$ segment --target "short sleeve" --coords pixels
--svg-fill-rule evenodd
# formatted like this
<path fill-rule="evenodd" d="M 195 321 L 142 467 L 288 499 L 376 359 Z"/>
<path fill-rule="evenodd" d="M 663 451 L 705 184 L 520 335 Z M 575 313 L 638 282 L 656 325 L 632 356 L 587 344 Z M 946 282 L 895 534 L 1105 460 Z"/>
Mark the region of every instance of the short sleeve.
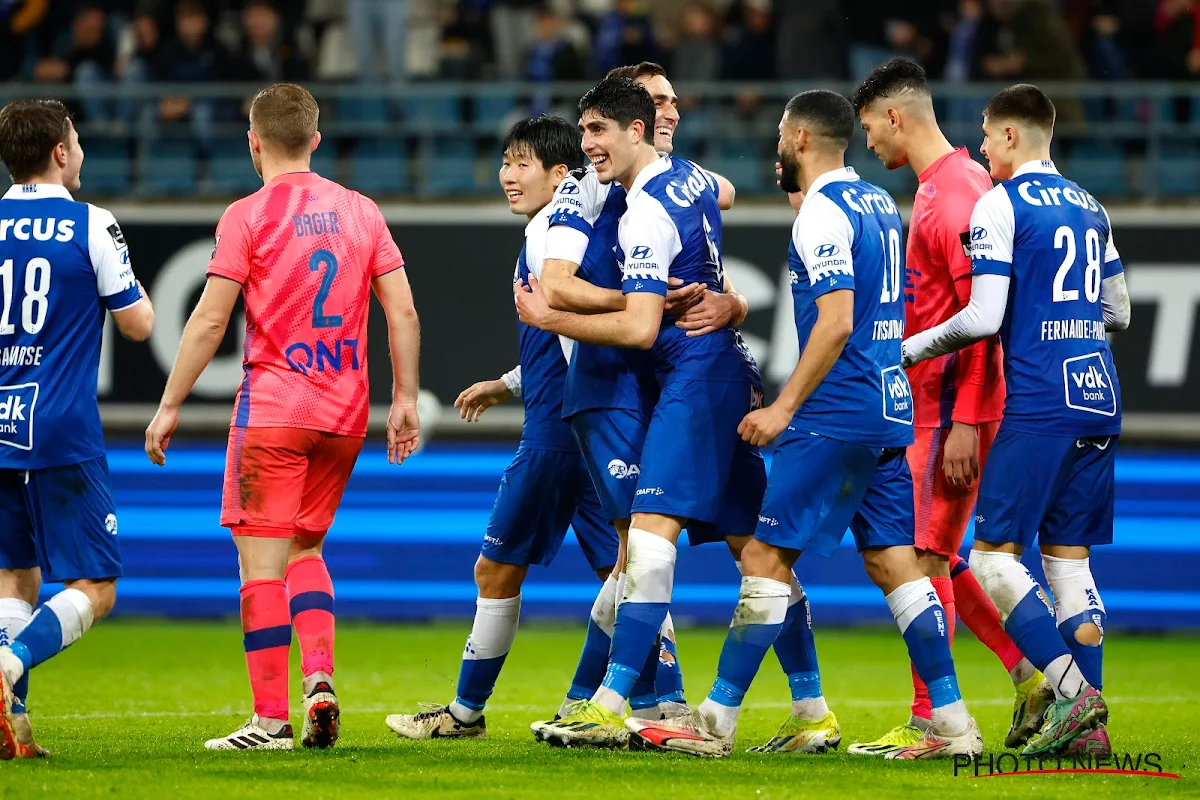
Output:
<path fill-rule="evenodd" d="M 593 225 L 602 212 L 610 190 L 609 186 L 602 185 L 590 169 L 571 171 L 559 185 L 551 201 L 550 227 L 564 226 L 590 237 Z"/>
<path fill-rule="evenodd" d="M 382 213 L 373 202 L 367 201 L 375 221 L 376 231 L 370 271 L 371 278 L 373 279 L 405 266 L 405 262 Z"/>
<path fill-rule="evenodd" d="M 1103 263 L 1102 278 L 1107 279 L 1123 272 L 1123 264 L 1114 242 L 1111 220 L 1106 209 L 1101 206 L 1108 228 Z"/>
<path fill-rule="evenodd" d="M 89 205 L 88 243 L 89 255 L 96 277 L 97 292 L 108 311 L 120 311 L 137 303 L 142 298 L 130 262 L 128 247 L 119 225 L 112 214 L 107 210 Z"/>
<path fill-rule="evenodd" d="M 997 186 L 984 195 L 977 203 L 971 217 L 970 239 L 973 274 L 993 274 L 1007 277 L 1011 275 L 1015 229 L 1015 217 L 1011 199 L 1003 186 Z"/>
<path fill-rule="evenodd" d="M 217 225 L 214 245 L 207 271 L 207 275 L 214 275 L 245 284 L 248 279 L 251 259 L 251 236 L 244 210 L 246 206 L 244 202 L 240 201 L 228 206 Z"/>
<path fill-rule="evenodd" d="M 974 202 L 980 198 L 965 197 L 961 195 L 949 194 L 937 206 L 935 212 L 935 222 L 939 248 L 948 268 L 952 280 L 956 281 L 971 277 L 972 271 L 971 244 L 971 220 Z"/>
<path fill-rule="evenodd" d="M 647 201 L 635 207 L 630 207 L 620 221 L 618 228 L 618 245 L 623 258 L 622 291 L 627 294 L 644 292 L 666 296 L 670 266 L 682 249 L 679 232 L 667 213 L 657 201 L 647 197 Z"/>
<path fill-rule="evenodd" d="M 804 265 L 814 294 L 818 296 L 837 290 L 855 288 L 852 250 L 854 235 L 853 226 L 845 211 L 824 195 L 817 194 L 803 204 L 792 228 L 793 244 Z"/>

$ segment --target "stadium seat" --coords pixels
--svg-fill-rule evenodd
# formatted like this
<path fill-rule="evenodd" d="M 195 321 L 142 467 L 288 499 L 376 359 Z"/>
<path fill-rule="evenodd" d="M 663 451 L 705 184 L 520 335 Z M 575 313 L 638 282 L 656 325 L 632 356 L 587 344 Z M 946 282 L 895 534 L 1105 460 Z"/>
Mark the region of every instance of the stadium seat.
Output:
<path fill-rule="evenodd" d="M 410 185 L 409 174 L 409 163 L 406 141 L 392 139 L 373 139 L 360 142 L 352 154 L 349 184 L 351 188 L 364 193 L 396 193 L 408 191 Z"/>
<path fill-rule="evenodd" d="M 715 147 L 715 152 L 706 158 L 704 166 L 712 171 L 722 175 L 731 181 L 738 192 L 745 194 L 762 194 L 768 187 L 767 179 L 772 165 L 758 141 L 746 139 L 725 140 Z"/>
<path fill-rule="evenodd" d="M 1162 148 L 1160 160 L 1156 163 L 1154 173 L 1159 195 L 1174 197 L 1194 197 L 1200 194 L 1200 149 L 1188 143 L 1165 143 Z"/>
<path fill-rule="evenodd" d="M 1089 192 L 1102 198 L 1112 198 L 1127 199 L 1130 189 L 1126 174 L 1126 159 L 1121 147 L 1114 143 L 1080 142 L 1072 146 L 1065 168 L 1065 174 L 1078 183 Z"/>
<path fill-rule="evenodd" d="M 195 157 L 195 144 L 190 141 L 144 141 L 141 156 L 141 175 L 140 186 L 143 193 L 151 195 L 183 195 L 196 193 L 197 185 L 197 165 Z"/>
<path fill-rule="evenodd" d="M 421 131 L 442 131 L 453 130 L 462 124 L 460 99 L 456 96 L 438 95 L 407 98 L 401 102 L 405 120 L 410 128 Z"/>
<path fill-rule="evenodd" d="M 227 195 L 251 193 L 262 187 L 262 182 L 255 170 L 245 141 L 221 140 L 213 144 L 209 161 L 209 186 L 212 192 Z"/>
<path fill-rule="evenodd" d="M 472 108 L 472 116 L 475 125 L 497 127 L 502 126 L 508 117 L 516 107 L 518 99 L 515 91 L 504 91 L 485 94 L 474 98 Z"/>
<path fill-rule="evenodd" d="M 86 144 L 86 167 L 83 172 L 83 181 L 86 189 L 102 194 L 117 194 L 129 191 L 132 181 L 132 160 L 130 156 L 129 143 L 122 139 L 89 139 Z"/>
<path fill-rule="evenodd" d="M 387 99 L 382 97 L 346 97 L 338 100 L 337 107 L 337 114 L 340 122 L 349 125 L 372 127 L 383 127 L 389 123 L 391 116 Z"/>
<path fill-rule="evenodd" d="M 424 158 L 423 191 L 433 194 L 448 194 L 472 192 L 476 190 L 475 175 L 475 160 L 476 150 L 474 141 L 464 137 L 441 137 L 433 140 L 429 157 Z"/>

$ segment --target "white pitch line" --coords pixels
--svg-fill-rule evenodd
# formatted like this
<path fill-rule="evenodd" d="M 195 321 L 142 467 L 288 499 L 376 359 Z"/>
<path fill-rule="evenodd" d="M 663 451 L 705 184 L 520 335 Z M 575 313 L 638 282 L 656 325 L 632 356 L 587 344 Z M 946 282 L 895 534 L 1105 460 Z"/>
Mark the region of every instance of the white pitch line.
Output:
<path fill-rule="evenodd" d="M 246 716 L 251 713 L 249 709 L 237 710 L 230 707 L 210 710 L 180 711 L 176 710 L 146 711 L 102 712 L 78 714 L 42 715 L 35 712 L 32 716 L 33 721 L 50 720 L 84 720 L 93 719 Z M 1109 704 L 1167 705 L 1193 702 L 1190 698 L 1170 696 L 1134 697 L 1105 698 Z M 895 701 L 858 700 L 853 699 L 831 702 L 833 708 L 890 708 L 904 705 L 904 698 L 899 698 Z M 375 705 L 358 707 L 342 707 L 342 713 L 384 714 L 401 712 L 403 707 Z M 530 705 L 489 705 L 487 711 L 496 713 L 537 712 L 550 708 Z M 745 704 L 744 710 L 774 710 L 791 708 L 791 702 L 770 701 Z M 1009 706 L 1013 701 L 1001 698 L 971 700 L 968 707 L 987 706 Z M 300 707 L 292 707 L 291 712 L 300 712 Z"/>

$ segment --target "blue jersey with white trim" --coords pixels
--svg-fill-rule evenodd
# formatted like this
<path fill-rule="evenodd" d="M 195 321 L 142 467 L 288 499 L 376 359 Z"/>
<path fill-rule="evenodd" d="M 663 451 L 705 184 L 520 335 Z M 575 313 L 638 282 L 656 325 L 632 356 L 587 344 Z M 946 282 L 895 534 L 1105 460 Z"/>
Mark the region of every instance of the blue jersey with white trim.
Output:
<path fill-rule="evenodd" d="M 29 470 L 74 464 L 104 456 L 105 450 L 96 393 L 105 310 L 117 311 L 139 302 L 140 294 L 130 265 L 125 239 L 114 217 L 104 209 L 74 201 L 62 185 L 14 185 L 0 200 L 0 468 Z"/>
<path fill-rule="evenodd" d="M 522 442 L 535 449 L 573 451 L 577 449 L 569 425 L 563 419 L 562 409 L 567 373 L 567 366 L 573 344 L 572 340 L 528 325 L 518 320 L 519 346 L 524 414 Z M 515 279 L 528 283 L 530 275 L 540 278 L 545 241 L 551 210 L 549 205 L 535 215 L 526 228 L 526 240 L 517 261 Z"/>
<path fill-rule="evenodd" d="M 666 296 L 669 278 L 680 278 L 684 284 L 699 283 L 716 292 L 724 291 L 724 278 L 721 260 L 722 226 L 715 179 L 703 169 L 687 160 L 664 157 L 644 169 L 636 178 L 627 198 L 627 210 L 619 223 L 617 255 L 622 264 L 622 290 L 626 293 L 648 292 Z M 694 380 L 726 381 L 748 379 L 758 388 L 762 380 L 754 360 L 734 325 L 700 337 L 688 337 L 684 331 L 676 327 L 674 318 L 664 316 L 657 339 L 650 352 L 660 379 L 667 375 Z"/>
<path fill-rule="evenodd" d="M 1034 161 L 1021 166 L 1014 175 L 980 199 L 973 214 L 971 243 L 973 274 L 998 274 L 1010 278 L 1008 302 L 1000 333 L 1003 345 L 1007 394 L 1003 425 L 1012 429 L 1037 434 L 1080 437 L 1114 435 L 1121 431 L 1121 393 L 1116 369 L 1107 339 L 1101 304 L 1101 282 L 1123 272 L 1106 210 L 1087 192 L 1058 173 L 1051 161 Z"/>
<path fill-rule="evenodd" d="M 616 257 L 618 222 L 626 209 L 626 191 L 617 183 L 601 184 L 591 167 L 571 172 L 559 186 L 550 206 L 549 228 L 567 228 L 586 237 L 577 250 L 558 250 L 550 240 L 544 258 L 558 258 L 579 264 L 578 277 L 600 288 L 617 289 L 621 287 L 621 270 Z M 637 351 L 577 342 L 568 369 L 562 415 L 568 418 L 584 411 L 602 409 L 642 410 L 653 407 L 657 391 L 647 354 Z"/>
<path fill-rule="evenodd" d="M 795 221 L 789 251 L 789 268 L 797 333 L 802 353 L 818 317 L 816 298 L 837 290 L 854 291 L 854 316 L 852 333 L 831 370 L 794 415 L 792 427 L 838 440 L 880 447 L 899 447 L 913 443 L 913 406 L 911 389 L 901 364 L 904 317 L 902 222 L 892 198 L 883 190 L 862 180 L 851 167 L 823 174 L 812 183 Z"/>

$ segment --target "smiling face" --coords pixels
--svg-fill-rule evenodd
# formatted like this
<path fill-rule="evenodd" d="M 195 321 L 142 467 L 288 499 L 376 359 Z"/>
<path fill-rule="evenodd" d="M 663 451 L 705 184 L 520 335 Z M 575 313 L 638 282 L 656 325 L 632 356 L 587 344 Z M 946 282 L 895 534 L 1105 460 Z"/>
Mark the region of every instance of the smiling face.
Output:
<path fill-rule="evenodd" d="M 655 149 L 660 153 L 671 154 L 673 150 L 673 135 L 679 123 L 678 99 L 670 82 L 662 75 L 638 77 L 636 81 L 644 87 L 654 100 L 656 112 L 654 134 Z"/>
<path fill-rule="evenodd" d="M 881 101 L 864 106 L 859 114 L 860 125 L 867 135 L 867 146 L 890 171 L 908 165 L 908 156 L 898 136 L 899 132 L 895 112 L 888 108 L 885 102 Z"/>
<path fill-rule="evenodd" d="M 637 146 L 641 140 L 643 123 L 639 120 L 632 122 L 628 128 L 622 130 L 618 122 L 600 115 L 598 111 L 589 108 L 582 116 L 580 124 L 583 133 L 582 147 L 595 169 L 598 180 L 603 184 L 611 183 L 626 175 L 632 168 L 636 160 Z"/>
<path fill-rule="evenodd" d="M 553 171 L 546 168 L 527 146 L 516 143 L 504 152 L 499 177 L 501 186 L 505 193 L 512 213 L 530 217 L 546 206 L 551 200 L 561 178 L 557 178 Z"/>

